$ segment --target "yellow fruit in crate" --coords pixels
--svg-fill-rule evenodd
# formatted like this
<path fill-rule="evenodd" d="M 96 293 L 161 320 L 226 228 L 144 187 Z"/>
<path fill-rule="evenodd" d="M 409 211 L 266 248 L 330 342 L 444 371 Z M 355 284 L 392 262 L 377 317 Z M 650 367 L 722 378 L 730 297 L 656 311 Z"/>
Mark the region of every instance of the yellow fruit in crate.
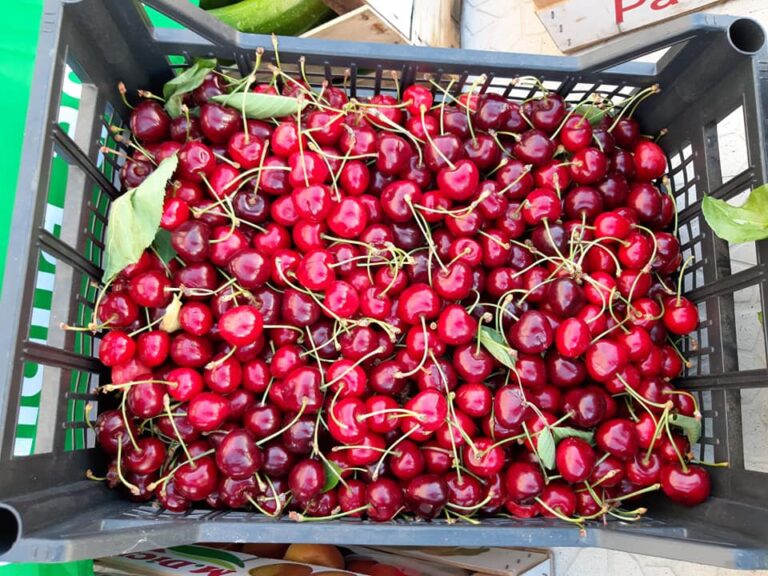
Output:
<path fill-rule="evenodd" d="M 285 563 L 280 563 L 257 567 L 249 570 L 249 576 L 309 576 L 313 571 L 311 567 Z"/>
<path fill-rule="evenodd" d="M 247 543 L 242 546 L 242 552 L 265 558 L 269 558 L 282 559 L 288 547 L 288 544 L 256 543 Z"/>
<path fill-rule="evenodd" d="M 305 563 L 332 568 L 340 569 L 344 569 L 344 560 L 339 550 L 335 546 L 320 544 L 291 544 L 288 548 L 283 557 L 286 560 Z"/>

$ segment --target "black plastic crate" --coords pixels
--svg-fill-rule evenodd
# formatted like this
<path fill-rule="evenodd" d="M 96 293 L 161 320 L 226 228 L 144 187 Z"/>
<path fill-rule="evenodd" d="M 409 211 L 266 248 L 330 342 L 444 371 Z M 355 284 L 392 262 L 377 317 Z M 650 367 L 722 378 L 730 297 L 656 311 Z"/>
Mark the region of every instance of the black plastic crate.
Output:
<path fill-rule="evenodd" d="M 113 146 L 106 123 L 120 125 L 127 117 L 116 88 L 119 80 L 131 88 L 157 87 L 172 76 L 172 68 L 210 54 L 247 73 L 259 46 L 272 58 L 270 37 L 237 34 L 183 0 L 48 0 L 44 12 L 0 311 L 0 560 L 49 562 L 100 556 L 195 541 L 304 542 L 405 545 L 596 546 L 739 568 L 768 568 L 768 456 L 754 446 L 768 431 L 748 402 L 764 401 L 767 385 L 765 308 L 768 242 L 734 247 L 716 238 L 701 217 L 700 201 L 704 192 L 727 200 L 765 181 L 768 60 L 763 30 L 750 19 L 693 15 L 626 36 L 598 50 L 576 57 L 555 57 L 280 38 L 280 59 L 287 72 L 296 72 L 303 56 L 311 83 L 346 79 L 353 96 L 395 91 L 394 71 L 402 87 L 430 75 L 435 81 L 456 91 L 486 73 L 483 88 L 526 99 L 536 88 L 510 80 L 531 73 L 574 102 L 596 92 L 605 96 L 626 95 L 657 82 L 664 91 L 641 106 L 638 116 L 646 132 L 670 131 L 661 141 L 670 158 L 670 175 L 679 211 L 683 254 L 697 257 L 683 279 L 687 293 L 698 305 L 702 321 L 696 335 L 697 346 L 686 350 L 693 364 L 680 384 L 697 395 L 703 414 L 704 434 L 694 451 L 703 459 L 730 462 L 730 468 L 711 468 L 714 498 L 698 508 L 684 509 L 661 499 L 641 523 L 592 523 L 584 533 L 559 521 L 486 519 L 479 526 L 397 522 L 380 524 L 351 520 L 303 524 L 246 513 L 196 510 L 180 516 L 133 504 L 84 477 L 86 468 L 98 469 L 102 460 L 85 423 L 85 403 L 98 404 L 94 391 L 104 373 L 93 355 L 97 336 L 58 330 L 59 323 L 84 324 L 91 315 L 99 279 L 108 203 L 119 194 L 118 163 L 98 153 L 102 145 Z M 187 29 L 151 28 L 145 4 L 181 22 Z M 78 91 L 79 108 L 75 119 L 66 103 Z M 726 152 L 738 166 L 723 163 Z M 632 59 L 663 49 L 642 61 Z"/>

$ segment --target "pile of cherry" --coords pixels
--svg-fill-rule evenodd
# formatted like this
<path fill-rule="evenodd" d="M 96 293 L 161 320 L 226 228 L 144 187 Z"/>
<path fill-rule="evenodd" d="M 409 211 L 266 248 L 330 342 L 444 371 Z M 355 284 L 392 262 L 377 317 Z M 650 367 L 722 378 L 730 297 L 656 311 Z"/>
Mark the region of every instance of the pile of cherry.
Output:
<path fill-rule="evenodd" d="M 555 516 L 577 523 L 594 518 L 638 519 L 646 510 L 633 500 L 656 489 L 682 505 L 700 504 L 710 493 L 708 473 L 691 460 L 689 440 L 672 422 L 675 415 L 700 419 L 694 396 L 673 386 L 685 363 L 676 345 L 698 325 L 697 307 L 679 293 L 681 254 L 674 232 L 675 206 L 663 182 L 666 156 L 630 115 L 633 105 L 656 87 L 617 105 L 598 101 L 571 107 L 560 95 L 543 91 L 523 103 L 473 89 L 456 98 L 423 85 L 408 86 L 399 99 L 384 94 L 357 101 L 335 86 L 312 90 L 305 83 L 276 74 L 280 84 L 254 86 L 252 91 L 292 96 L 307 103 L 302 112 L 278 119 L 254 120 L 210 99 L 229 90 L 226 78 L 215 72 L 185 98 L 185 112 L 172 120 L 156 97 L 142 100 L 130 114 L 133 152 L 120 173 L 125 188 L 137 187 L 161 160 L 177 153 L 178 167 L 167 187 L 162 223 L 178 256 L 166 264 L 149 249 L 111 283 L 98 301 L 96 322 L 103 333 L 98 357 L 112 371 L 112 383 L 103 387 L 120 406 L 97 416 L 97 441 L 112 458 L 105 481 L 139 502 L 153 498 L 171 512 L 195 506 L 251 510 L 303 520 L 352 516 L 385 522 L 398 516 L 470 521 L 500 513 L 516 517 Z M 171 309 L 177 321 L 164 323 Z"/>

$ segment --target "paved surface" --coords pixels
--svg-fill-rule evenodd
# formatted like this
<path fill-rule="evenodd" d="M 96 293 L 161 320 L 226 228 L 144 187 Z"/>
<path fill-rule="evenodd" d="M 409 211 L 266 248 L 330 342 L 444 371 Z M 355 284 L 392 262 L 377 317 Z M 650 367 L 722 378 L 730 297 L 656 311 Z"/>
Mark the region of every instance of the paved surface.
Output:
<path fill-rule="evenodd" d="M 463 0 L 462 47 L 544 54 L 561 54 L 535 14 L 532 0 Z M 555 573 L 559 576 L 607 576 L 617 574 L 624 576 L 705 576 L 768 575 L 768 571 L 737 571 L 599 549 L 555 548 Z M 766 367 L 766 358 L 759 291 L 754 288 L 741 291 L 735 295 L 739 367 L 743 370 Z M 742 421 L 746 466 L 751 469 L 768 472 L 768 390 L 742 390 Z M 724 177 L 733 176 L 746 167 L 746 146 L 744 140 L 743 116 L 737 113 L 720 124 L 718 131 Z M 749 16 L 759 21 L 768 31 L 768 2 L 764 0 L 732 0 L 710 8 L 709 12 Z M 732 272 L 747 268 L 756 263 L 754 245 L 742 244 L 731 249 Z"/>

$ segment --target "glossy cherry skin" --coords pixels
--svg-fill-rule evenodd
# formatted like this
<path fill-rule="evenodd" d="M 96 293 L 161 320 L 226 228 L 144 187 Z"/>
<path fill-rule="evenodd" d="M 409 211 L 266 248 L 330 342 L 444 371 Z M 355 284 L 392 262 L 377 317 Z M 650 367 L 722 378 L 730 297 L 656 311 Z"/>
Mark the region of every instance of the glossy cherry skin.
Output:
<path fill-rule="evenodd" d="M 170 128 L 171 120 L 161 104 L 154 100 L 147 99 L 139 103 L 131 112 L 129 123 L 131 131 L 136 138 L 145 143 L 150 143 L 163 141 L 168 137 Z"/>
<path fill-rule="evenodd" d="M 564 320 L 557 329 L 555 333 L 555 342 L 558 352 L 563 356 L 569 358 L 576 358 L 582 355 L 589 346 L 591 339 L 591 335 L 588 324 L 585 321 L 575 317 L 571 317 Z"/>
<path fill-rule="evenodd" d="M 263 318 L 257 307 L 250 305 L 241 305 L 233 308 L 224 313 L 219 319 L 218 325 L 221 336 L 225 341 L 233 346 L 244 346 L 249 344 L 256 340 L 261 334 L 263 330 Z"/>
<path fill-rule="evenodd" d="M 322 464 L 318 460 L 304 459 L 295 464 L 288 477 L 288 484 L 294 497 L 301 503 L 306 504 L 315 497 L 319 495 L 325 484 L 326 478 L 325 472 Z"/>
<path fill-rule="evenodd" d="M 672 463 L 662 466 L 660 474 L 660 481 L 662 490 L 666 496 L 675 502 L 688 506 L 695 506 L 705 501 L 710 496 L 711 486 L 708 472 L 702 467 L 688 464 L 686 472 L 679 463 Z"/>
<path fill-rule="evenodd" d="M 658 482 L 660 478 L 661 468 L 664 463 L 657 453 L 651 453 L 646 460 L 646 456 L 642 452 L 638 452 L 632 460 L 626 462 L 626 477 L 633 484 L 640 487 L 644 487 L 649 486 Z"/>
<path fill-rule="evenodd" d="M 540 495 L 545 486 L 543 475 L 539 466 L 528 462 L 513 462 L 506 470 L 504 474 L 504 479 L 507 497 L 514 502 L 519 503 L 526 502 Z"/>
<path fill-rule="evenodd" d="M 587 348 L 585 359 L 585 365 L 590 376 L 597 382 L 605 382 L 613 376 L 626 365 L 629 360 L 629 355 L 627 350 L 623 344 L 604 339 L 593 343 Z"/>
<path fill-rule="evenodd" d="M 170 302 L 172 295 L 168 290 L 171 286 L 170 280 L 166 277 L 164 273 L 158 270 L 151 270 L 136 276 L 130 280 L 129 291 L 132 300 L 137 304 L 141 306 L 156 308 L 162 308 Z"/>
<path fill-rule="evenodd" d="M 521 425 L 523 421 L 528 415 L 526 400 L 518 387 L 509 385 L 503 386 L 496 391 L 494 397 L 494 419 L 502 426 L 508 428 L 515 428 Z"/>
<path fill-rule="evenodd" d="M 456 395 L 455 400 L 458 407 L 465 413 L 473 417 L 481 417 L 489 414 L 492 406 L 492 394 L 488 387 L 480 383 L 467 383 L 460 386 L 456 391 Z"/>
<path fill-rule="evenodd" d="M 206 392 L 201 392 L 190 399 L 187 408 L 187 416 L 191 425 L 198 431 L 209 431 L 217 429 L 229 416 L 229 404 L 227 400 L 218 394 Z"/>
<path fill-rule="evenodd" d="M 369 484 L 366 489 L 366 501 L 369 507 L 366 511 L 369 519 L 379 522 L 383 522 L 391 520 L 401 508 L 404 503 L 403 491 L 397 483 L 390 479 L 385 477 L 380 477 Z"/>
<path fill-rule="evenodd" d="M 134 356 L 137 347 L 135 342 L 126 332 L 119 330 L 111 330 L 102 337 L 99 348 L 99 360 L 106 366 L 110 367 L 128 362 Z"/>
<path fill-rule="evenodd" d="M 626 460 L 633 457 L 639 448 L 639 440 L 634 426 L 631 421 L 624 419 L 617 418 L 606 421 L 600 425 L 595 434 L 595 440 L 598 447 L 602 450 L 609 453 L 622 460 Z"/>
<path fill-rule="evenodd" d="M 214 459 L 210 455 L 197 458 L 193 463 L 184 463 L 177 469 L 174 478 L 176 491 L 182 496 L 191 501 L 200 501 L 205 499 L 217 486 L 219 477 Z"/>
<path fill-rule="evenodd" d="M 667 329 L 674 334 L 679 335 L 685 335 L 691 333 L 698 327 L 699 319 L 698 309 L 691 301 L 683 297 L 677 298 L 671 297 L 666 300 L 665 305 L 663 319 L 664 324 Z"/>
<path fill-rule="evenodd" d="M 555 150 L 555 146 L 553 142 L 545 133 L 538 130 L 529 130 L 522 135 L 513 148 L 515 157 L 524 162 L 536 166 L 540 166 L 551 160 Z"/>
<path fill-rule="evenodd" d="M 556 464 L 558 472 L 562 475 L 564 479 L 570 483 L 576 483 L 585 481 L 590 477 L 597 459 L 594 451 L 590 445 L 585 441 L 579 438 L 570 437 L 564 439 L 557 445 L 556 454 Z"/>
<path fill-rule="evenodd" d="M 474 382 L 482 381 L 489 376 L 494 367 L 494 359 L 486 350 L 481 348 L 478 352 L 476 345 L 469 343 L 455 347 L 452 359 L 453 365 L 460 377 L 467 381 Z"/>
<path fill-rule="evenodd" d="M 666 157 L 661 147 L 657 144 L 648 140 L 640 140 L 635 147 L 633 152 L 637 178 L 643 180 L 649 181 L 657 179 L 665 174 L 667 167 L 667 162 Z"/>
<path fill-rule="evenodd" d="M 465 458 L 465 465 L 469 471 L 483 478 L 490 478 L 502 471 L 504 464 L 504 453 L 501 447 L 495 446 L 493 441 L 489 438 L 479 438 L 474 440 L 475 448 L 466 447 Z"/>
<path fill-rule="evenodd" d="M 560 134 L 560 141 L 564 148 L 572 153 L 576 152 L 588 146 L 592 140 L 592 127 L 589 121 L 585 117 L 578 114 L 574 114 L 566 119 Z"/>
<path fill-rule="evenodd" d="M 576 511 L 576 497 L 574 491 L 567 485 L 560 481 L 553 481 L 545 487 L 540 497 L 541 501 L 551 509 L 555 510 L 562 515 L 570 517 L 574 515 Z M 553 517 L 556 515 L 549 512 L 543 505 L 541 511 L 542 516 Z"/>
<path fill-rule="evenodd" d="M 175 336 L 171 341 L 170 356 L 173 362 L 178 365 L 184 367 L 199 368 L 205 365 L 212 358 L 213 354 L 212 344 L 210 339 L 189 334 L 182 333 Z"/>
<path fill-rule="evenodd" d="M 216 451 L 216 463 L 222 473 L 236 480 L 240 480 L 250 477 L 261 468 L 262 460 L 262 454 L 260 449 L 256 446 L 254 436 L 246 429 L 237 429 L 228 433 L 221 442 Z"/>
<path fill-rule="evenodd" d="M 445 480 L 438 475 L 430 474 L 424 474 L 416 477 L 410 480 L 405 490 L 405 499 L 407 507 L 418 516 L 427 519 L 435 518 L 442 510 L 448 500 L 448 489 Z"/>
<path fill-rule="evenodd" d="M 572 413 L 572 422 L 578 426 L 586 428 L 590 428 L 595 426 L 601 422 L 605 418 L 607 410 L 607 396 L 603 390 L 594 386 L 572 389 L 565 393 L 562 399 L 562 411 L 565 413 Z"/>
<path fill-rule="evenodd" d="M 551 325 L 547 319 L 541 312 L 535 311 L 528 311 L 521 315 L 519 319 L 511 328 L 509 332 L 510 343 L 518 350 L 530 354 L 538 354 L 544 351 L 552 344 L 554 337 Z"/>

